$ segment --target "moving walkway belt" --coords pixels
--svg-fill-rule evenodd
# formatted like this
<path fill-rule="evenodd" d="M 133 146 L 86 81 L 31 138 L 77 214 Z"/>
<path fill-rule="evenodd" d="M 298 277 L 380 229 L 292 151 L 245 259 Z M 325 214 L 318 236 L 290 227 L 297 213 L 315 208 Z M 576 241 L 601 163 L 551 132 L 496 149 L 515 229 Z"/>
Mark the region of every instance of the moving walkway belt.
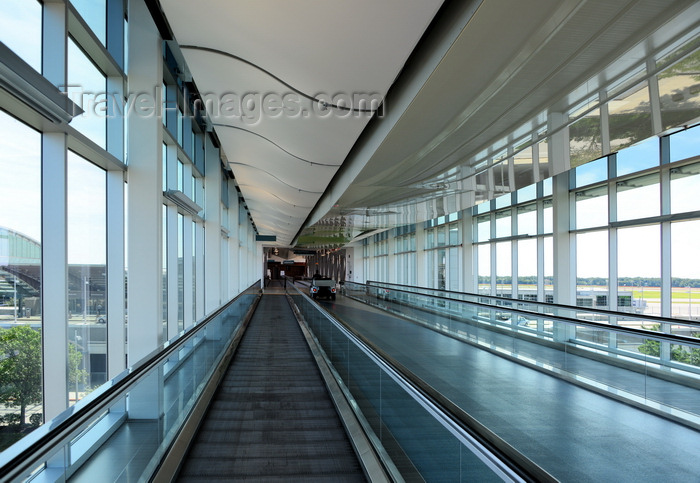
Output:
<path fill-rule="evenodd" d="M 184 482 L 217 479 L 235 480 L 240 479 L 275 481 L 366 481 L 362 469 L 327 391 L 315 362 L 284 294 L 264 294 L 191 446 L 179 474 L 178 481 Z"/>

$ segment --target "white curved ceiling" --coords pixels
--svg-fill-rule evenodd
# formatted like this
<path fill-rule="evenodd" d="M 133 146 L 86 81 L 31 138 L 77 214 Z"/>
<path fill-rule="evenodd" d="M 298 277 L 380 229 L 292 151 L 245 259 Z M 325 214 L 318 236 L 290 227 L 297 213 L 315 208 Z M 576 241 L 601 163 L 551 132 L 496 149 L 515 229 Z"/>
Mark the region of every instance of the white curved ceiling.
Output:
<path fill-rule="evenodd" d="M 383 98 L 439 8 L 443 0 L 299 0 L 292 2 L 261 0 L 193 2 L 189 0 L 161 0 L 161 6 L 200 92 L 215 102 L 220 109 L 207 109 L 224 152 L 260 234 L 277 235 L 277 245 L 289 245 L 334 176 L 372 116 L 371 106 L 354 106 L 370 112 L 355 112 L 320 105 L 315 99 L 321 99 L 333 104 L 333 100 L 351 99 L 355 96 Z"/>
<path fill-rule="evenodd" d="M 182 0 L 159 1 L 200 92 L 223 101 L 225 94 L 256 94 L 258 104 L 266 94 L 292 95 L 291 110 L 273 110 L 241 118 L 224 109 L 207 111 L 260 234 L 276 235 L 278 246 L 289 246 L 307 234 L 312 246 L 322 237 L 347 240 L 365 230 L 419 222 L 500 194 L 478 180 L 484 152 L 494 152 L 523 125 L 532 132 L 545 123 L 549 112 L 564 112 L 596 92 L 676 35 L 700 28 L 699 2 L 692 0 L 447 0 L 360 0 L 254 0 L 193 2 Z M 365 93 L 387 98 L 382 116 L 322 106 L 316 99 Z"/>

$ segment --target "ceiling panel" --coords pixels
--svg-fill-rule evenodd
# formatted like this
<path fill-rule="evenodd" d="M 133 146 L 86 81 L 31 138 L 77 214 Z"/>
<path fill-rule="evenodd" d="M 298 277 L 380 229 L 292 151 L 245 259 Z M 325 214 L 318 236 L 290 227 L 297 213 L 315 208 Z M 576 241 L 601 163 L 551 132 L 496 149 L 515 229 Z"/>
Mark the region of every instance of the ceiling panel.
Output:
<path fill-rule="evenodd" d="M 228 162 L 257 227 L 267 235 L 276 235 L 279 245 L 289 244 L 323 193 L 371 118 L 377 100 L 381 101 L 441 5 L 443 0 L 355 0 L 300 0 L 284 3 L 277 0 L 209 1 L 205 3 L 180 0 L 161 0 L 162 8 L 199 91 L 209 102 L 207 110 Z"/>

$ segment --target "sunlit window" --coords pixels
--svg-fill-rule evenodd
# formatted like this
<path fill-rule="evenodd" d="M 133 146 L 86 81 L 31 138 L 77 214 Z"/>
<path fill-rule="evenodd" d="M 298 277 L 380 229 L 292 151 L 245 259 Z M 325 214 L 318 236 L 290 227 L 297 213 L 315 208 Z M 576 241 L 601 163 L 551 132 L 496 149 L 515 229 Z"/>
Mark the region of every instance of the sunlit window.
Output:
<path fill-rule="evenodd" d="M 575 203 L 576 223 L 575 228 L 580 229 L 607 225 L 608 221 L 608 189 L 606 184 L 601 186 L 595 187 L 575 192 Z"/>
<path fill-rule="evenodd" d="M 75 153 L 69 152 L 67 169 L 68 187 L 67 213 L 68 231 L 68 302 L 69 306 L 68 337 L 69 374 L 68 393 L 71 403 L 81 399 L 94 388 L 107 381 L 106 323 L 106 312 L 107 303 L 106 290 L 106 172 Z"/>
<path fill-rule="evenodd" d="M 88 26 L 102 43 L 104 45 L 106 45 L 106 0 L 71 0 L 71 2 Z"/>
<path fill-rule="evenodd" d="M 671 169 L 671 187 L 670 191 L 671 199 L 671 213 L 680 213 L 700 210 L 700 196 L 697 195 L 700 188 L 700 163 L 693 164 L 674 168 Z"/>
<path fill-rule="evenodd" d="M 13 51 L 38 72 L 42 72 L 42 8 L 41 3 L 35 0 L 1 0 L 0 5 L 0 41 Z"/>
<path fill-rule="evenodd" d="M 660 191 L 659 176 L 657 172 L 652 174 L 617 182 L 617 220 L 619 221 L 656 216 L 660 215 Z"/>
<path fill-rule="evenodd" d="M 4 328 L 0 330 L 0 354 L 22 350 L 16 355 L 36 370 L 18 371 L 11 366 L 0 363 L 0 372 L 3 382 L 3 390 L 0 399 L 0 409 L 6 419 L 14 417 L 19 421 L 21 411 L 26 415 L 23 423 L 36 426 L 42 423 L 42 368 L 41 356 L 42 300 L 41 271 L 42 249 L 41 208 L 41 135 L 0 110 L 0 190 L 6 201 L 0 205 L 0 297 L 0 322 Z M 5 437 L 0 443 L 0 451 L 27 433 L 6 426 Z M 27 342 L 20 349 L 11 346 L 12 340 L 19 336 Z M 26 403 L 14 404 L 21 397 L 26 397 Z"/>
<path fill-rule="evenodd" d="M 82 115 L 74 117 L 70 124 L 79 131 L 102 148 L 106 148 L 106 136 L 107 106 L 108 98 L 106 94 L 106 78 L 83 52 L 73 40 L 68 39 L 68 84 L 67 91 L 70 98 L 84 111 Z"/>

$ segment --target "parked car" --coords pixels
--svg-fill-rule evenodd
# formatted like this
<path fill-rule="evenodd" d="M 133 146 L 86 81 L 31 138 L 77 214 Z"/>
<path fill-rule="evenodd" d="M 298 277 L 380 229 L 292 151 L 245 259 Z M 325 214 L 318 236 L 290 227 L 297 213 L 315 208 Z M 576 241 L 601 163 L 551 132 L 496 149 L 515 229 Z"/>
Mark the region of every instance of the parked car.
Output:
<path fill-rule="evenodd" d="M 326 297 L 335 300 L 336 298 L 336 284 L 334 280 L 326 278 L 313 278 L 311 282 L 309 292 L 310 296 L 314 299 L 321 297 Z"/>

